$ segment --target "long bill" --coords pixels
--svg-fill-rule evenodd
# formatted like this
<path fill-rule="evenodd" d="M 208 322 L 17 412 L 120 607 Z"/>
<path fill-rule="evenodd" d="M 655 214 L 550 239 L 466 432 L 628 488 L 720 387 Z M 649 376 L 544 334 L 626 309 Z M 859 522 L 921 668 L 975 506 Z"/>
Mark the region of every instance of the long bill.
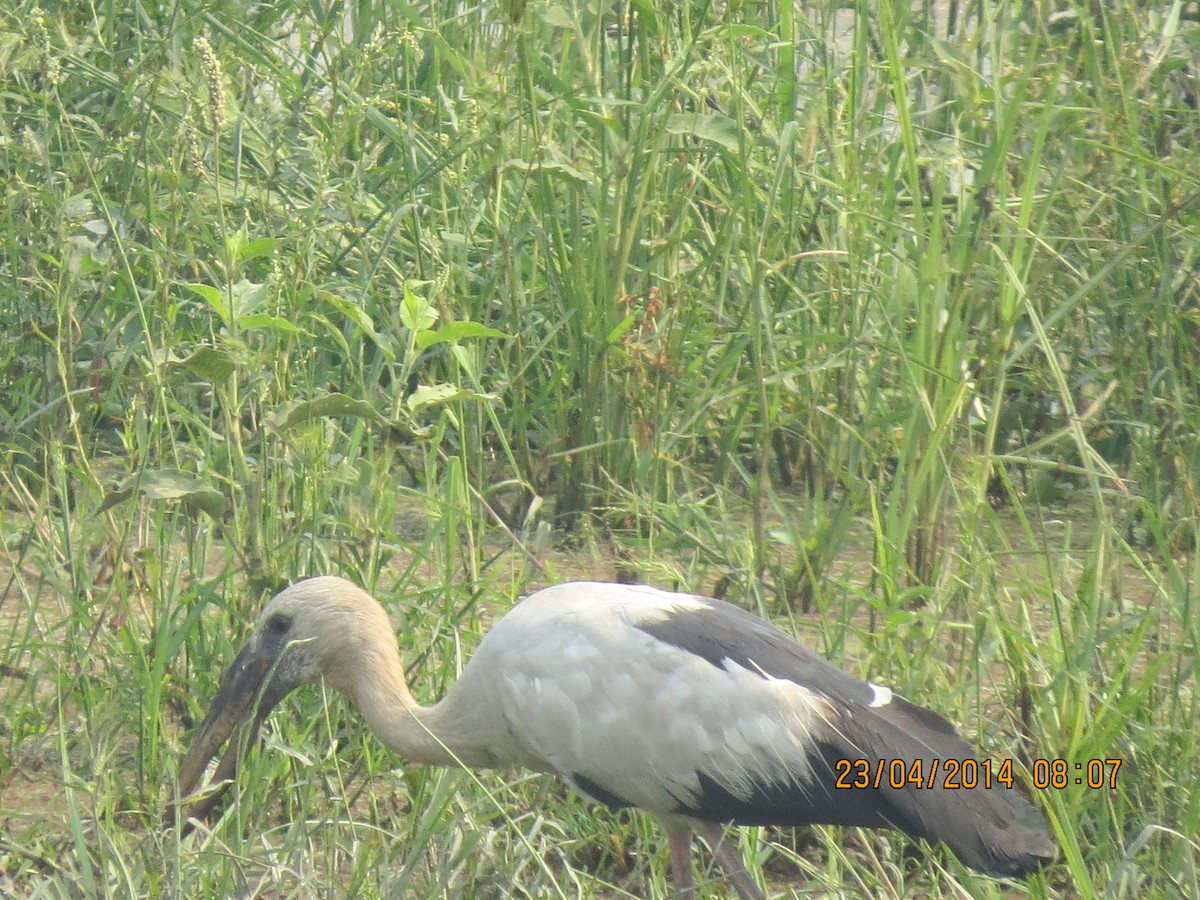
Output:
<path fill-rule="evenodd" d="M 177 800 L 167 810 L 164 825 L 172 828 L 180 822 L 180 809 L 195 793 L 209 764 L 228 740 L 228 747 L 211 778 L 212 789 L 194 802 L 182 818 L 184 834 L 192 829 L 194 820 L 203 821 L 218 803 L 236 777 L 240 753 L 254 741 L 262 724 L 270 713 L 288 693 L 288 689 L 272 676 L 274 658 L 262 652 L 257 636 L 247 642 L 223 676 L 218 691 L 179 768 Z"/>

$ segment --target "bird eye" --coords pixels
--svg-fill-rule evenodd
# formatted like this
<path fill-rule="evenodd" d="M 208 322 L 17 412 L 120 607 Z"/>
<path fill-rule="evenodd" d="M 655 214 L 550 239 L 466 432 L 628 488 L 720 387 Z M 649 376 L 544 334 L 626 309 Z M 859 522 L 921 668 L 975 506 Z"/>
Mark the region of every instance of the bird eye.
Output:
<path fill-rule="evenodd" d="M 276 635 L 284 635 L 291 627 L 292 622 L 289 616 L 281 614 L 276 614 L 269 619 L 266 624 L 267 630 Z"/>

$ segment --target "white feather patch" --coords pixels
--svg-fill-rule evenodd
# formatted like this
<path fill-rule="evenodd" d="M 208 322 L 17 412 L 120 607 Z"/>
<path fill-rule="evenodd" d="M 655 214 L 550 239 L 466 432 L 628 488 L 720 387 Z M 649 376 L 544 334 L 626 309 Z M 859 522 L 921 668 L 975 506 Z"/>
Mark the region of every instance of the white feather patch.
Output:
<path fill-rule="evenodd" d="M 872 698 L 869 707 L 876 708 L 886 706 L 891 703 L 893 697 L 893 693 L 890 688 L 872 683 L 868 683 L 872 691 Z"/>

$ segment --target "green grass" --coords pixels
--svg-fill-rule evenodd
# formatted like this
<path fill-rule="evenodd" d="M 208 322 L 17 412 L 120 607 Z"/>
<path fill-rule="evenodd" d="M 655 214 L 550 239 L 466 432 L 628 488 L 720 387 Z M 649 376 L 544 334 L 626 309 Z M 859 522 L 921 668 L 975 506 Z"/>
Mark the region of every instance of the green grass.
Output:
<path fill-rule="evenodd" d="M 344 703 L 310 689 L 287 701 L 242 774 L 239 801 L 208 831 L 186 838 L 160 827 L 181 749 L 266 594 L 301 575 L 338 571 L 378 593 L 393 613 L 420 698 L 439 696 L 489 624 L 521 594 L 551 580 L 618 577 L 717 592 L 773 618 L 843 666 L 947 714 L 995 758 L 1122 759 L 1117 790 L 1035 790 L 1064 851 L 1058 864 L 1020 889 L 970 875 L 945 854 L 911 855 L 898 835 L 750 830 L 745 845 L 776 892 L 831 895 L 1200 897 L 1197 696 L 1200 435 L 1200 17 L 1195 4 L 902 4 L 820 2 L 803 6 L 524 4 L 94 4 L 45 9 L 20 0 L 0 15 L 0 453 L 0 551 L 0 893 L 46 896 L 658 897 L 665 889 L 665 839 L 645 818 L 595 810 L 547 778 L 409 768 L 376 745 Z"/>

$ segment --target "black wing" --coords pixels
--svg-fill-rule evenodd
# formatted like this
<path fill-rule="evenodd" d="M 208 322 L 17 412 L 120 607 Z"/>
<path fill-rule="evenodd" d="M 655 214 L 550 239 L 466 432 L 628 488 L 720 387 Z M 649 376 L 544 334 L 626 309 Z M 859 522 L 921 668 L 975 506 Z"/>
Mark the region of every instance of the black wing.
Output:
<path fill-rule="evenodd" d="M 722 601 L 704 600 L 704 608 L 681 610 L 655 622 L 630 623 L 661 641 L 695 655 L 722 669 L 734 664 L 767 677 L 789 680 L 827 699 L 833 714 L 805 749 L 816 773 L 814 780 L 757 784 L 749 797 L 730 790 L 711 773 L 701 773 L 702 795 L 676 811 L 702 820 L 767 825 L 837 824 L 870 827 L 894 827 L 912 836 L 946 843 L 966 865 L 993 875 L 1023 875 L 1053 859 L 1057 853 L 1040 814 L 1017 791 L 994 782 L 987 788 L 976 750 L 959 737 L 952 725 L 940 715 L 845 673 L 761 618 Z M 962 761 L 971 760 L 979 774 L 974 788 L 946 787 L 961 782 Z M 880 787 L 841 787 L 865 769 L 873 786 L 878 766 L 883 766 Z M 904 767 L 901 789 L 889 785 L 892 761 Z M 906 782 L 916 760 L 921 760 L 922 786 Z"/>

